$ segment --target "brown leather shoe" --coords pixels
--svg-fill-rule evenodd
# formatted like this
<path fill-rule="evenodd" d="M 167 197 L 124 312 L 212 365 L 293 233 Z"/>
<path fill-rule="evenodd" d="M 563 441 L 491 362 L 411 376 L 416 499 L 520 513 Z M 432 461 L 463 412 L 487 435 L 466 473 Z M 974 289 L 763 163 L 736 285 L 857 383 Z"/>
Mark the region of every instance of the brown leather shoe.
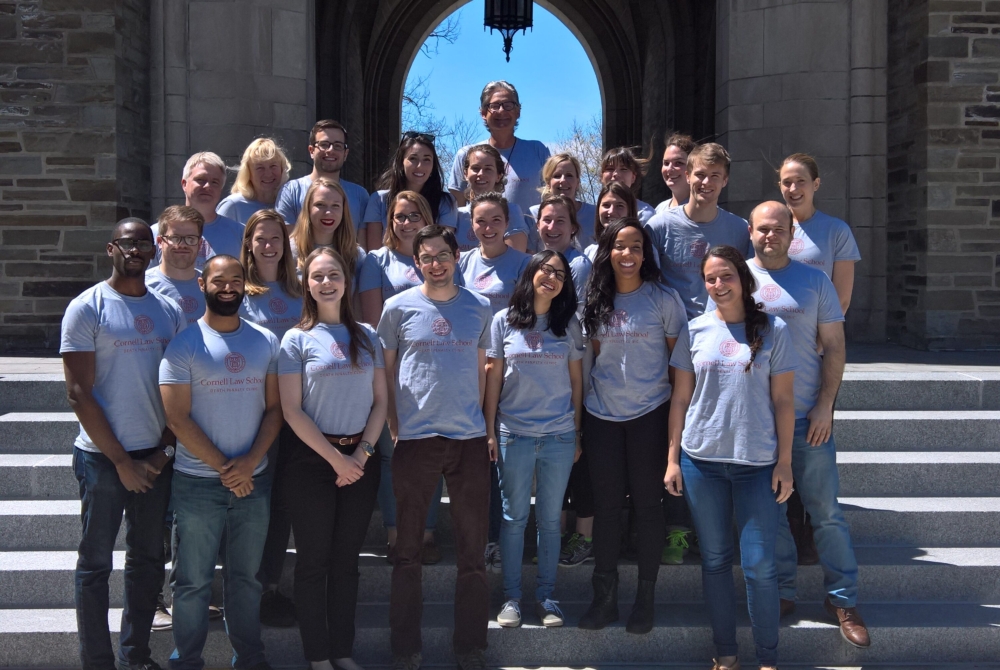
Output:
<path fill-rule="evenodd" d="M 861 648 L 866 648 L 870 646 L 870 639 L 868 631 L 856 607 L 848 608 L 838 607 L 833 604 L 828 596 L 824 602 L 824 607 L 827 612 L 838 621 L 843 638 L 852 645 Z"/>
<path fill-rule="evenodd" d="M 782 598 L 780 600 L 780 617 L 782 618 L 794 612 L 796 608 L 796 601 Z"/>

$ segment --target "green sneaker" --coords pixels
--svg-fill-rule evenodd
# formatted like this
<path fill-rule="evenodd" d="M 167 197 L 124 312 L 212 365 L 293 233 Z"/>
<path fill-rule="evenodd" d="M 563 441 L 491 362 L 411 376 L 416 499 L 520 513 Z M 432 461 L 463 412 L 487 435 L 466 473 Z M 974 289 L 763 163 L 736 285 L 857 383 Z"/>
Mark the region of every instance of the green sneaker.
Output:
<path fill-rule="evenodd" d="M 692 534 L 690 530 L 677 528 L 669 531 L 667 535 L 666 542 L 663 548 L 661 558 L 661 564 L 670 565 L 678 565 L 683 564 L 684 556 L 688 555 L 689 547 L 688 537 Z"/>
<path fill-rule="evenodd" d="M 560 553 L 560 562 L 569 559 L 575 551 L 576 544 L 583 541 L 583 536 L 575 532 L 570 535 L 569 539 L 563 544 Z"/>

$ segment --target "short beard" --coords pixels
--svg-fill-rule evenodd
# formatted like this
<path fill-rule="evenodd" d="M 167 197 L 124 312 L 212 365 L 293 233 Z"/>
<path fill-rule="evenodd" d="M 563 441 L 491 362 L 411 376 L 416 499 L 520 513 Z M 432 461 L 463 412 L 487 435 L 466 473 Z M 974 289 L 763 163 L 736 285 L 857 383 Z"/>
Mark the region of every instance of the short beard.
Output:
<path fill-rule="evenodd" d="M 216 294 L 205 292 L 205 297 L 206 305 L 209 311 L 219 316 L 228 317 L 237 314 L 242 304 L 243 296 L 242 294 L 239 300 L 235 300 L 231 302 L 222 301 L 217 298 Z"/>

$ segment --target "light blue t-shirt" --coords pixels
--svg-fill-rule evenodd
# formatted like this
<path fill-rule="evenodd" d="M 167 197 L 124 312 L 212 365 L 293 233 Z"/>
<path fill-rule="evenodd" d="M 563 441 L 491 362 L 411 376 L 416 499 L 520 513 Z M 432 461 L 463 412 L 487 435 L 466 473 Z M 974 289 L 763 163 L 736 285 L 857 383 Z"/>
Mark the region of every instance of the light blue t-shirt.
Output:
<path fill-rule="evenodd" d="M 665 283 L 678 292 L 683 302 L 689 319 L 704 313 L 708 297 L 701 274 L 702 259 L 710 248 L 719 245 L 731 245 L 746 255 L 751 245 L 747 221 L 720 208 L 714 220 L 707 223 L 696 223 L 688 217 L 683 206 L 656 215 L 646 223 Z"/>
<path fill-rule="evenodd" d="M 219 333 L 200 320 L 173 340 L 167 348 L 159 367 L 159 384 L 164 385 L 191 385 L 191 417 L 217 449 L 229 459 L 244 455 L 250 451 L 257 436 L 266 406 L 265 383 L 267 375 L 277 373 L 279 342 L 274 334 L 262 327 L 241 320 L 240 327 L 231 333 Z M 174 470 L 193 476 L 219 478 L 219 472 L 191 454 L 178 439 Z M 267 467 L 266 455 L 254 471 L 255 477 Z"/>
<path fill-rule="evenodd" d="M 367 262 L 378 269 L 377 275 L 370 271 L 364 273 L 360 281 L 360 293 L 380 287 L 383 301 L 407 289 L 422 285 L 423 281 L 422 275 L 416 267 L 412 255 L 403 254 L 385 247 L 381 247 L 367 255 Z"/>
<path fill-rule="evenodd" d="M 822 379 L 822 358 L 817 351 L 818 325 L 845 321 L 833 283 L 821 270 L 793 261 L 781 270 L 765 270 L 751 259 L 747 263 L 757 282 L 757 289 L 753 296 L 764 305 L 764 311 L 780 317 L 787 323 L 790 339 L 792 364 L 796 371 L 794 385 L 796 419 L 805 418 L 817 401 Z"/>
<path fill-rule="evenodd" d="M 245 227 L 241 223 L 220 214 L 210 223 L 206 223 L 203 228 L 202 239 L 196 259 L 195 266 L 199 271 L 203 269 L 206 261 L 216 255 L 227 254 L 239 259 Z M 158 245 L 156 251 L 155 263 L 160 264 L 162 255 Z M 158 224 L 153 224 L 152 229 L 154 240 L 158 233 Z"/>
<path fill-rule="evenodd" d="M 637 217 L 642 224 L 647 223 L 657 212 L 653 207 L 641 200 L 637 200 Z"/>
<path fill-rule="evenodd" d="M 543 166 L 551 154 L 547 146 L 540 141 L 517 138 L 513 148 L 498 150 L 505 161 L 506 184 L 504 194 L 508 201 L 518 204 L 523 211 L 528 211 L 532 205 L 537 205 L 541 199 L 539 188 L 543 185 L 541 177 Z M 464 172 L 464 160 L 472 144 L 461 148 L 456 152 L 452 168 L 448 176 L 447 188 L 464 193 L 468 187 Z"/>
<path fill-rule="evenodd" d="M 595 357 L 591 373 L 591 387 L 585 399 L 585 406 L 592 415 L 610 421 L 626 421 L 643 415 L 669 400 L 672 391 L 667 372 L 669 353 L 666 339 L 677 337 L 686 321 L 684 309 L 674 290 L 646 281 L 640 288 L 629 293 L 616 295 L 610 322 L 597 333 L 587 333 L 588 337 L 600 343 L 600 353 Z"/>
<path fill-rule="evenodd" d="M 398 440 L 413 440 L 437 435 L 453 439 L 468 439 L 485 436 L 486 430 L 480 399 L 479 380 L 479 350 L 489 349 L 492 313 L 487 299 L 460 287 L 456 296 L 448 301 L 432 301 L 417 286 L 387 300 L 377 329 L 384 349 L 398 351 L 395 378 L 388 381 L 395 387 L 395 402 L 398 421 Z"/>
<path fill-rule="evenodd" d="M 241 317 L 249 322 L 268 329 L 280 340 L 288 330 L 298 324 L 301 318 L 303 302 L 302 296 L 292 297 L 286 293 L 279 282 L 267 282 L 268 290 L 264 293 L 253 296 L 246 294 L 240 308 L 239 313 Z"/>
<path fill-rule="evenodd" d="M 762 334 L 763 345 L 756 355 L 750 372 L 743 371 L 750 358 L 744 323 L 726 324 L 713 311 L 695 318 L 683 328 L 671 356 L 670 365 L 695 374 L 695 389 L 686 414 L 681 446 L 688 455 L 697 459 L 760 466 L 776 463 L 778 446 L 774 410 L 770 389 L 770 377 L 794 370 L 786 324 L 779 318 L 768 316 L 768 329 Z"/>
<path fill-rule="evenodd" d="M 381 345 L 374 329 L 363 323 L 359 325 L 374 348 L 374 358 L 359 346 L 358 368 L 352 365 L 349 352 L 350 336 L 346 326 L 319 323 L 307 332 L 295 327 L 284 334 L 281 344 L 278 365 L 278 375 L 300 374 L 302 383 L 302 408 L 322 432 L 329 435 L 348 436 L 363 432 L 368 420 L 374 400 L 373 381 L 377 368 L 385 368 Z"/>
<path fill-rule="evenodd" d="M 493 317 L 491 332 L 491 345 L 487 352 L 488 357 L 504 361 L 503 384 L 499 404 L 500 430 L 505 433 L 538 437 L 561 434 L 575 430 L 574 412 L 568 362 L 583 358 L 585 348 L 579 321 L 573 316 L 563 337 L 558 337 L 549 329 L 546 315 L 536 316 L 536 326 L 529 331 L 512 327 L 507 322 L 508 309 L 503 309 Z"/>
<path fill-rule="evenodd" d="M 578 314 L 582 313 L 582 310 L 586 299 L 587 285 L 593 266 L 592 261 L 577 249 L 571 246 L 563 253 L 570 265 L 570 272 L 573 279 L 578 302 Z"/>
<path fill-rule="evenodd" d="M 489 300 L 492 312 L 495 313 L 508 307 L 511 295 L 521 274 L 527 266 L 531 257 L 508 246 L 502 255 L 489 259 L 484 258 L 478 248 L 460 256 L 455 277 L 455 283 L 479 294 Z"/>
<path fill-rule="evenodd" d="M 860 261 L 861 255 L 857 243 L 849 225 L 843 221 L 818 210 L 810 219 L 794 226 L 793 237 L 788 253 L 791 259 L 821 270 L 832 279 L 834 263 L 838 261 Z"/>
<path fill-rule="evenodd" d="M 284 217 L 287 225 L 291 226 L 295 224 L 304 204 L 307 193 L 312 183 L 311 173 L 300 178 L 288 181 L 279 192 L 274 208 Z M 365 188 L 360 185 L 344 180 L 339 181 L 346 194 L 352 223 L 357 231 L 362 228 L 362 221 L 369 198 L 369 194 Z"/>
<path fill-rule="evenodd" d="M 682 207 L 687 204 L 687 200 L 683 202 L 678 205 L 673 205 L 673 195 L 671 197 L 663 201 L 656 206 L 654 213 L 659 214 L 676 207 Z"/>
<path fill-rule="evenodd" d="M 260 210 L 270 208 L 274 206 L 255 200 L 249 200 L 239 193 L 232 194 L 221 200 L 216 209 L 217 214 L 234 220 L 244 225 L 253 214 Z M 285 222 L 289 225 L 295 222 Z"/>
<path fill-rule="evenodd" d="M 473 229 L 469 204 L 459 208 L 457 216 L 458 223 L 455 232 L 460 252 L 466 252 L 475 248 L 480 244 Z M 508 203 L 509 213 L 509 223 L 504 235 L 505 240 L 518 233 L 525 234 L 530 241 L 530 233 L 523 213 L 517 203 Z"/>
<path fill-rule="evenodd" d="M 580 231 L 575 237 L 575 245 L 582 250 L 595 243 L 594 229 L 597 216 L 596 206 L 590 203 L 576 201 L 580 206 L 576 213 L 577 221 L 580 227 Z M 529 250 L 535 252 L 541 251 L 544 247 L 540 239 L 537 228 L 537 223 L 540 205 L 536 205 L 529 209 L 529 217 L 525 218 L 529 229 Z"/>
<path fill-rule="evenodd" d="M 132 297 L 118 293 L 104 281 L 84 291 L 70 302 L 62 319 L 60 353 L 77 352 L 95 352 L 93 397 L 104 413 L 114 434 L 127 452 L 145 449 L 158 445 L 165 426 L 165 417 L 157 380 L 157 371 L 161 357 L 169 342 L 187 326 L 184 315 L 177 302 L 151 289 L 143 297 Z M 82 425 L 73 445 L 84 451 L 96 453 L 100 451 L 87 434 Z"/>
<path fill-rule="evenodd" d="M 145 278 L 147 288 L 154 290 L 173 299 L 181 308 L 185 314 L 186 323 L 191 324 L 198 320 L 205 312 L 205 302 L 204 293 L 197 282 L 201 273 L 196 270 L 196 276 L 189 280 L 178 280 L 167 277 L 158 265 L 147 270 Z"/>
<path fill-rule="evenodd" d="M 379 190 L 370 196 L 363 219 L 365 223 L 374 222 L 380 223 L 384 232 L 387 222 L 388 190 Z M 458 223 L 458 216 L 456 204 L 452 196 L 446 192 L 442 195 L 439 207 L 438 217 L 433 223 L 456 230 Z"/>

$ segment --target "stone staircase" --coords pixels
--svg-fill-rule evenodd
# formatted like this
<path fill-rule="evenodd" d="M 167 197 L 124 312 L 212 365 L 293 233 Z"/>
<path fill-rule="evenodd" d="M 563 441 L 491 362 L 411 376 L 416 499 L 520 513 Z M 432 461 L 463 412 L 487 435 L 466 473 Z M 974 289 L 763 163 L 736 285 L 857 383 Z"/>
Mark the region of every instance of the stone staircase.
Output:
<path fill-rule="evenodd" d="M 822 611 L 822 576 L 819 566 L 799 568 L 799 609 L 781 628 L 780 654 L 784 666 L 942 667 L 963 663 L 981 667 L 1000 658 L 1000 373 L 996 372 L 847 372 L 839 399 L 836 424 L 842 500 L 858 552 L 862 612 L 871 629 L 873 646 L 865 651 L 848 646 Z M 69 465 L 77 424 L 67 405 L 61 375 L 0 375 L 0 667 L 74 667 L 79 665 L 73 603 L 73 575 L 80 532 L 78 490 Z M 712 654 L 711 634 L 701 594 L 700 567 L 691 559 L 682 566 L 662 566 L 657 587 L 657 626 L 643 638 L 625 634 L 623 623 L 598 632 L 541 628 L 533 618 L 533 603 L 525 602 L 525 625 L 516 630 L 490 626 L 488 660 L 502 666 L 617 665 L 702 666 Z M 381 555 L 384 538 L 376 511 L 362 560 L 356 658 L 362 664 L 383 665 L 389 661 L 388 601 L 391 569 Z M 424 657 L 427 664 L 450 664 L 454 558 L 450 551 L 450 518 L 441 514 L 438 534 L 446 556 L 440 565 L 424 567 Z M 576 568 L 560 568 L 556 594 L 573 624 L 589 602 L 592 562 Z M 274 665 L 304 667 L 298 630 L 265 628 L 265 642 Z M 231 653 L 221 625 L 214 623 L 205 652 L 209 666 L 228 667 Z M 629 610 L 637 577 L 634 563 L 621 567 L 623 616 Z M 118 551 L 111 583 L 111 607 L 121 607 L 123 551 Z M 170 633 L 153 633 L 154 658 L 163 663 L 173 647 Z M 740 643 L 745 654 L 753 654 L 747 617 L 741 606 Z M 499 575 L 490 575 L 494 615 L 502 600 Z M 524 568 L 525 592 L 533 593 L 534 568 L 528 555 Z M 289 594 L 294 552 L 289 552 L 282 589 Z M 117 629 L 120 610 L 111 611 L 112 630 Z M 737 567 L 733 574 L 742 592 L 742 577 Z"/>

